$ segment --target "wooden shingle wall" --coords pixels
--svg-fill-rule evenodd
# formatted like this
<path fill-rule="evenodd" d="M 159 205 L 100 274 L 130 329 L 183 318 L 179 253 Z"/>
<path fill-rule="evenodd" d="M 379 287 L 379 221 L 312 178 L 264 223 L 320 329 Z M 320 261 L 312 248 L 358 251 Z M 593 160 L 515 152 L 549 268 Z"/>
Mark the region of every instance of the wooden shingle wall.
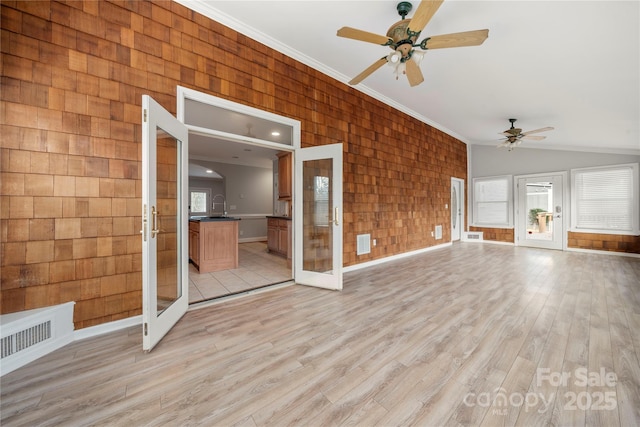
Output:
<path fill-rule="evenodd" d="M 567 234 L 567 247 L 571 248 L 592 250 L 618 252 L 631 253 L 640 254 L 640 236 L 619 235 L 609 234 L 591 233 L 573 232 L 569 231 Z M 512 243 L 515 243 L 515 236 L 514 229 L 508 229 L 490 228 L 470 226 L 470 231 L 479 231 L 483 232 L 483 240 Z"/>
<path fill-rule="evenodd" d="M 466 179 L 466 146 L 462 142 L 213 21 L 199 15 L 178 4 L 164 1 L 1 1 L 2 92 L 1 139 L 1 310 L 3 314 L 76 300 L 74 319 L 77 329 L 139 314 L 141 310 L 141 243 L 140 238 L 141 154 L 140 95 L 149 94 L 175 114 L 177 84 L 302 121 L 302 146 L 344 142 L 344 265 L 348 266 L 449 241 L 450 177 Z M 356 257 L 356 235 L 369 232 L 378 242 L 369 255 Z M 443 240 L 436 241 L 430 234 L 438 224 L 443 225 Z"/>
<path fill-rule="evenodd" d="M 516 242 L 515 241 L 515 232 L 513 228 L 496 228 L 484 227 L 470 226 L 469 231 L 479 232 L 483 232 L 483 240 L 492 241 L 512 243 Z"/>
<path fill-rule="evenodd" d="M 568 247 L 574 248 L 603 251 L 608 251 L 630 253 L 640 254 L 640 236 L 620 235 L 589 233 L 568 232 Z"/>

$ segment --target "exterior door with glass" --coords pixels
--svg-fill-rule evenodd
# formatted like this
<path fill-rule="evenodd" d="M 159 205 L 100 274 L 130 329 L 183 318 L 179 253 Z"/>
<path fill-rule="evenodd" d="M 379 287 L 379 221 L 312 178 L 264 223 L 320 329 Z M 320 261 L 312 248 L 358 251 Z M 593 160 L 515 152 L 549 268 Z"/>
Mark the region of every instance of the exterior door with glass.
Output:
<path fill-rule="evenodd" d="M 461 238 L 461 232 L 464 220 L 463 214 L 464 208 L 464 199 L 463 194 L 464 184 L 464 180 L 452 177 L 451 180 L 451 241 L 459 241 Z"/>
<path fill-rule="evenodd" d="M 186 127 L 147 95 L 143 95 L 142 102 L 143 145 L 142 154 L 142 256 L 143 300 L 143 350 L 150 351 L 182 316 L 188 308 L 188 241 L 188 222 L 187 205 L 188 183 L 183 176 L 188 167 L 188 132 Z"/>
<path fill-rule="evenodd" d="M 563 219 L 563 196 L 564 174 L 550 174 L 522 177 L 517 178 L 518 207 L 517 224 L 517 245 L 562 250 L 564 242 Z"/>
<path fill-rule="evenodd" d="M 294 209 L 294 277 L 296 283 L 337 290 L 342 289 L 342 164 L 342 143 L 295 150 Z"/>

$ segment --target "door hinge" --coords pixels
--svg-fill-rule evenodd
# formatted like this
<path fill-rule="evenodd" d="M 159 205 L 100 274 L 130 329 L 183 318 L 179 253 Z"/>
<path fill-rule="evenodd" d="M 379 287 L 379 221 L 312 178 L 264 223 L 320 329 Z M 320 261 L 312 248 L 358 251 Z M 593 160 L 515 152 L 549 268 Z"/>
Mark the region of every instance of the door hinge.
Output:
<path fill-rule="evenodd" d="M 145 322 L 144 325 L 144 336 L 147 336 L 148 334 L 148 323 Z"/>
<path fill-rule="evenodd" d="M 146 123 L 148 118 L 148 111 L 149 110 L 145 109 L 143 111 L 143 122 Z"/>

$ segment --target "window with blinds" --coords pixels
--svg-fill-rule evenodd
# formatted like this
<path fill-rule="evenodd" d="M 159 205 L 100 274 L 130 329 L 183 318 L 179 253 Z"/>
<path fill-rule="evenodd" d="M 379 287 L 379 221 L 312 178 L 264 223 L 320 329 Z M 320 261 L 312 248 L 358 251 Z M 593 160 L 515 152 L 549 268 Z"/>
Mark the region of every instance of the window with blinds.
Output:
<path fill-rule="evenodd" d="M 571 171 L 572 181 L 572 230 L 577 231 L 626 233 L 637 233 L 638 229 L 638 164 L 630 164 L 610 167 L 576 169 Z"/>
<path fill-rule="evenodd" d="M 499 177 L 477 178 L 474 179 L 474 188 L 473 199 L 474 197 L 473 211 L 474 225 L 479 226 L 487 226 L 508 227 L 512 225 L 511 205 L 512 206 L 511 176 L 497 176 Z"/>

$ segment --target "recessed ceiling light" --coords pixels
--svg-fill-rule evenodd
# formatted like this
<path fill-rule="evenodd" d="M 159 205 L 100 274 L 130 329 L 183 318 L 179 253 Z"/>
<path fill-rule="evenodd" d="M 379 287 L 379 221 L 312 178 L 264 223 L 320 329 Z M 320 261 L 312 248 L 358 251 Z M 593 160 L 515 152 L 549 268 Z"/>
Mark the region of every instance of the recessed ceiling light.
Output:
<path fill-rule="evenodd" d="M 274 131 L 270 133 L 272 134 L 270 135 L 275 136 L 280 136 L 280 132 L 276 131 Z"/>
<path fill-rule="evenodd" d="M 207 168 L 206 173 L 211 174 L 213 173 L 213 170 L 208 169 Z"/>
<path fill-rule="evenodd" d="M 240 158 L 237 156 L 232 156 L 232 158 L 236 159 Z"/>
<path fill-rule="evenodd" d="M 248 148 L 245 148 L 244 151 L 247 152 L 251 152 L 252 150 Z"/>

